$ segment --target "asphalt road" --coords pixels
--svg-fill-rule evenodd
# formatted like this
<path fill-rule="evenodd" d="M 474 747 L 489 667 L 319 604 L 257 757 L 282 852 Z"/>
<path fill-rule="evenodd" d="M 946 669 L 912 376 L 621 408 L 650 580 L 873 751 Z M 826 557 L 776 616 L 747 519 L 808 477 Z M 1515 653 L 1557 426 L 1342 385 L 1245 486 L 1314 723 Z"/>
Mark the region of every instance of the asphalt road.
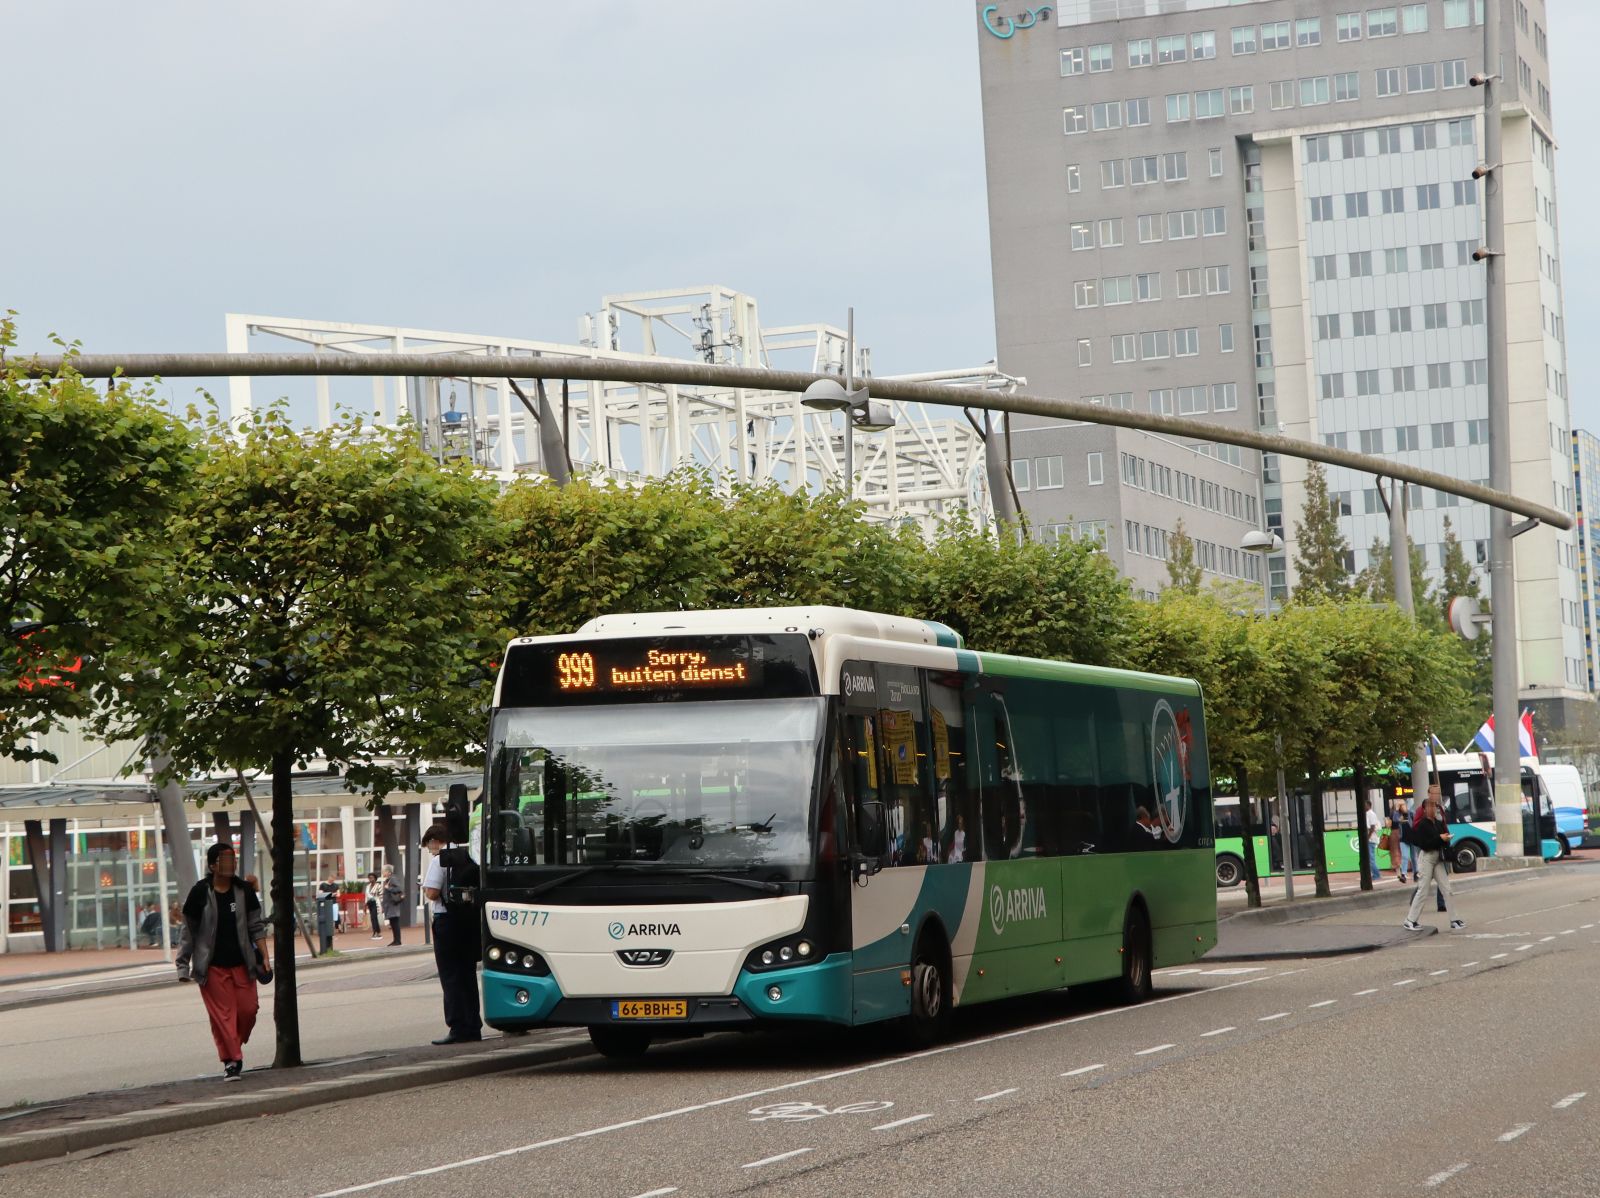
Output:
<path fill-rule="evenodd" d="M 1600 1063 L 1591 996 L 1600 991 L 1600 868 L 1582 865 L 1479 892 L 1464 912 L 1470 927 L 1365 956 L 1161 972 L 1156 1000 L 1137 1008 L 1107 1008 L 1061 993 L 964 1012 L 955 1043 L 924 1053 L 896 1054 L 875 1029 L 849 1035 L 720 1037 L 654 1048 L 641 1063 L 617 1064 L 596 1057 L 172 1136 L 0 1172 L 0 1189 L 10 1198 L 110 1193 L 169 1197 L 225 1184 L 285 1195 L 367 1194 L 390 1198 L 540 1194 L 626 1198 L 767 1191 L 777 1194 L 1343 1195 L 1348 1193 L 1593 1195 L 1600 1192 Z"/>

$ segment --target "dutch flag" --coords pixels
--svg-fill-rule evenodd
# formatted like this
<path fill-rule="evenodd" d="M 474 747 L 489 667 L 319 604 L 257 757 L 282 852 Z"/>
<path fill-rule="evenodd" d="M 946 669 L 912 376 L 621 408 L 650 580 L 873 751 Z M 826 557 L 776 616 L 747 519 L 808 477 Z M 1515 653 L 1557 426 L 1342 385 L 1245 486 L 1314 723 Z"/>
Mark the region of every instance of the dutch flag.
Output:
<path fill-rule="evenodd" d="M 1537 756 L 1533 735 L 1531 710 L 1523 709 L 1519 724 L 1518 737 L 1520 756 L 1533 758 Z M 1493 752 L 1495 748 L 1494 719 L 1491 715 L 1480 728 L 1469 748 L 1482 751 Z"/>

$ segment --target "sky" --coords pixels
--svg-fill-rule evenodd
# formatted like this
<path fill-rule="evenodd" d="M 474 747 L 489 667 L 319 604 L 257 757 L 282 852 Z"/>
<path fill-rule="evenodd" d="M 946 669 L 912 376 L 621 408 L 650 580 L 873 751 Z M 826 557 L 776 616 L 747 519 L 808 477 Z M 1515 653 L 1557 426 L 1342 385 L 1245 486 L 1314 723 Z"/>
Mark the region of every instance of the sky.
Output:
<path fill-rule="evenodd" d="M 579 317 L 607 294 L 718 283 L 756 296 L 763 325 L 843 320 L 849 305 L 879 374 L 971 366 L 995 356 L 974 4 L 964 0 L 899 3 L 553 3 L 279 0 L 267 5 L 0 2 L 11 50 L 0 78 L 0 308 L 19 312 L 21 350 L 46 350 L 51 333 L 95 351 L 221 351 L 226 311 L 577 341 Z M 1549 0 L 1564 274 L 1574 424 L 1600 430 L 1600 404 L 1590 384 L 1600 366 L 1600 340 L 1582 334 L 1600 308 L 1600 233 L 1587 226 L 1584 199 L 1600 187 L 1600 125 L 1566 117 L 1595 111 L 1600 84 L 1582 49 L 1600 39 L 1600 3 Z M 170 398 L 187 401 L 190 383 L 168 383 Z"/>

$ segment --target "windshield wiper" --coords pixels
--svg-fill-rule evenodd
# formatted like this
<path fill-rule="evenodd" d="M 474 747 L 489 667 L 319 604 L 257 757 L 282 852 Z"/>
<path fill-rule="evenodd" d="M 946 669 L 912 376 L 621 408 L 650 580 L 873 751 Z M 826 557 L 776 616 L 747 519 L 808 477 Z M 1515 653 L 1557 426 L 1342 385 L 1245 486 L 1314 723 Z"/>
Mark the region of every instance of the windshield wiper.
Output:
<path fill-rule="evenodd" d="M 716 881 L 774 894 L 782 893 L 782 886 L 776 882 L 733 876 L 694 866 L 624 864 L 613 867 L 621 871 L 645 873 L 668 873 L 678 876 L 691 877 Z"/>
<path fill-rule="evenodd" d="M 574 879 L 597 871 L 603 867 L 594 865 L 585 865 L 572 870 L 557 877 L 545 880 L 526 890 L 525 895 L 529 898 L 545 892 Z"/>

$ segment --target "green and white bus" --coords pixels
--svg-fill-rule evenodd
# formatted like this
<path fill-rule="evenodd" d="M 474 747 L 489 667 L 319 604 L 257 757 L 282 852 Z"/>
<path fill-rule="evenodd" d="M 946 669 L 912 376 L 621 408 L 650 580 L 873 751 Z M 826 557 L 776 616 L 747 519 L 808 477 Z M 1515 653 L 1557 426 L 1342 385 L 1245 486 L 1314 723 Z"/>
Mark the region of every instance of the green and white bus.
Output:
<path fill-rule="evenodd" d="M 1193 962 L 1217 940 L 1211 797 L 1201 695 L 1194 681 L 969 651 L 945 625 L 838 608 L 816 607 L 605 616 L 570 635 L 513 640 L 496 686 L 482 825 L 483 1006 L 488 1024 L 508 1031 L 546 1025 L 584 1026 L 605 1054 L 636 1055 L 655 1038 L 810 1021 L 841 1026 L 899 1020 L 918 1042 L 940 1038 L 955 1006 L 1097 981 L 1128 1002 L 1148 996 L 1153 968 Z"/>

